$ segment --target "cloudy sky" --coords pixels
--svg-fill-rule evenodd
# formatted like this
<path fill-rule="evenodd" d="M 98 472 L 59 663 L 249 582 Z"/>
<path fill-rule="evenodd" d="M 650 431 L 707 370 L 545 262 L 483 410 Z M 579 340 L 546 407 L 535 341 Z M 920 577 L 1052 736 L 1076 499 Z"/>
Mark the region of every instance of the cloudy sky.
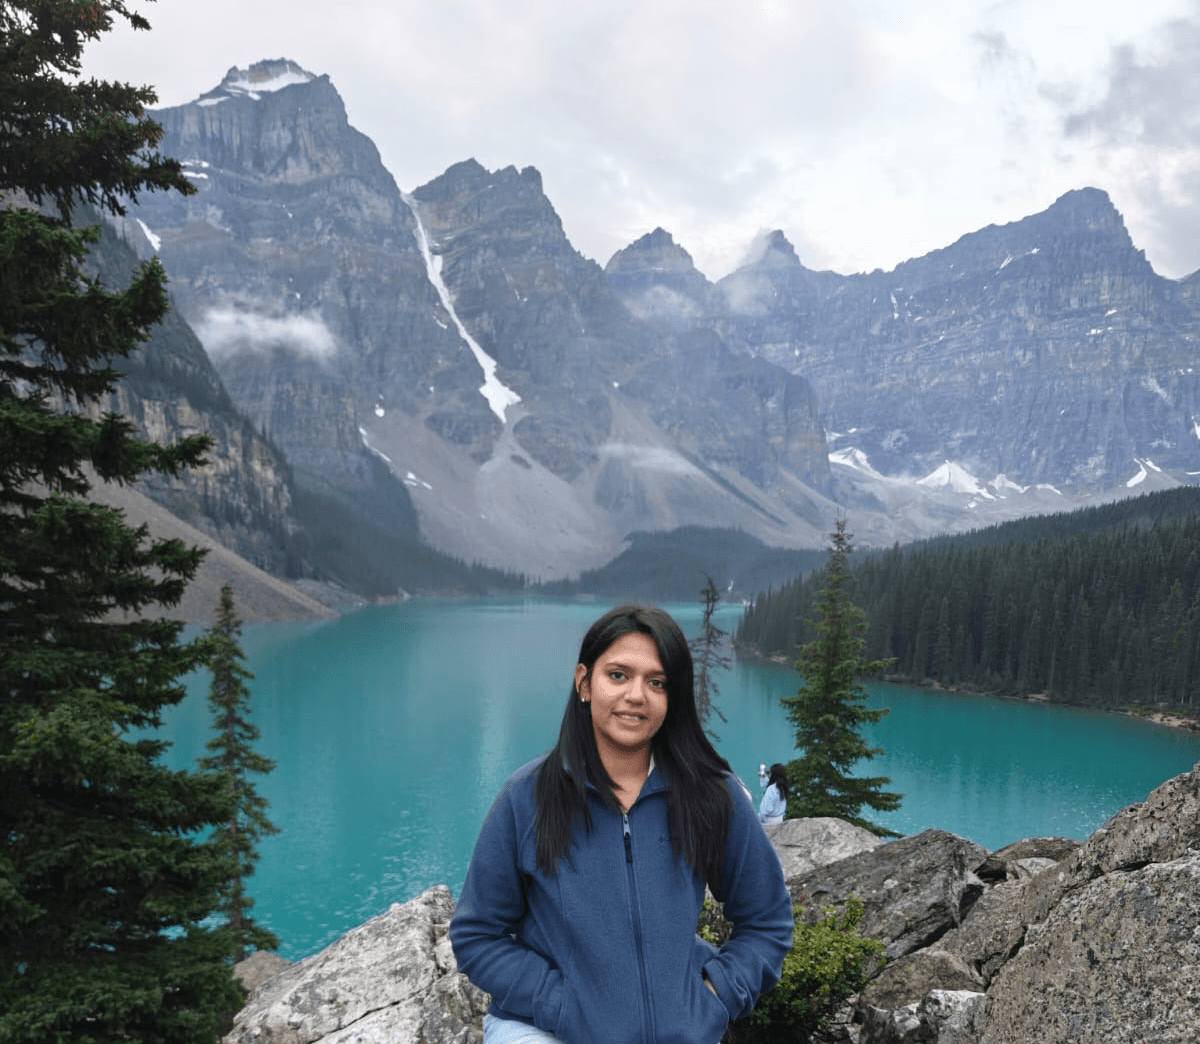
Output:
<path fill-rule="evenodd" d="M 1177 279 L 1200 268 L 1200 0 L 622 0 L 129 0 L 155 27 L 148 33 L 116 32 L 89 50 L 86 73 L 154 85 L 164 105 L 181 104 L 215 86 L 230 67 L 283 56 L 333 80 L 354 125 L 373 139 L 400 187 L 409 191 L 470 156 L 489 168 L 535 166 L 574 246 L 603 265 L 613 252 L 659 225 L 667 229 L 713 280 L 736 267 L 761 231 L 782 228 L 807 266 L 849 272 L 885 268 L 948 244 L 967 232 L 1042 211 L 1066 190 L 1091 185 L 1106 189 L 1157 272 Z"/>

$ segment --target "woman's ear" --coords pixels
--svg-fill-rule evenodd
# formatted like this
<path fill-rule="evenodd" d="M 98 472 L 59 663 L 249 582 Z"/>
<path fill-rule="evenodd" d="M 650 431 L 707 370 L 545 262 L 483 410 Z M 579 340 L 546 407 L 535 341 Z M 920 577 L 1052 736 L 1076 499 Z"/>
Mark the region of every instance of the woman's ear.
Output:
<path fill-rule="evenodd" d="M 584 664 L 578 663 L 575 669 L 575 689 L 581 700 L 586 703 L 590 701 L 590 683 L 588 679 L 588 671 Z"/>

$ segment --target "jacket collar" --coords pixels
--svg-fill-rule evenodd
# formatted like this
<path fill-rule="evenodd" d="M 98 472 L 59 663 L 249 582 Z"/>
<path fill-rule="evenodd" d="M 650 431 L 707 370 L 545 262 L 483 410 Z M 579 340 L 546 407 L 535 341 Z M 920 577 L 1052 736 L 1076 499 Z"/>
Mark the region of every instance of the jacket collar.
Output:
<path fill-rule="evenodd" d="M 652 749 L 650 758 L 649 773 L 634 803 L 635 806 L 643 797 L 653 794 L 667 791 L 667 786 L 663 774 L 657 765 Z M 600 790 L 590 779 L 587 787 L 598 795 Z"/>

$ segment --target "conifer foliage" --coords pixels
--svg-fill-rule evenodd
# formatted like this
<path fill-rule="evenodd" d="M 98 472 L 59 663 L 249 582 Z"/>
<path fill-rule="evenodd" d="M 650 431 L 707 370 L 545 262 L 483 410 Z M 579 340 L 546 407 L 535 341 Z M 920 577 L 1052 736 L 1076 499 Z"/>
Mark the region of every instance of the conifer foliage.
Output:
<path fill-rule="evenodd" d="M 1156 706 L 1194 715 L 1200 708 L 1200 487 L 1181 487 L 1082 511 L 1028 519 L 869 555 L 850 568 L 850 594 L 867 619 L 865 656 L 894 658 L 890 679 L 1020 696 L 1035 694 L 1056 701 L 1104 707 Z M 801 628 L 818 597 L 819 579 L 813 575 L 759 597 L 743 618 L 735 641 L 766 655 L 784 652 L 809 637 Z"/>
<path fill-rule="evenodd" d="M 141 266 L 124 289 L 110 290 L 85 274 L 85 255 L 98 230 L 72 227 L 72 217 L 83 203 L 115 213 L 142 189 L 190 189 L 177 164 L 154 152 L 161 130 L 145 115 L 150 89 L 77 79 L 83 45 L 109 30 L 115 17 L 146 27 L 120 0 L 0 0 L 0 1041 L 93 1041 L 198 1042 L 215 1039 L 221 1013 L 238 1008 L 242 994 L 231 976 L 229 930 L 202 926 L 216 907 L 228 865 L 216 844 L 199 840 L 202 830 L 229 819 L 229 799 L 216 775 L 172 772 L 158 762 L 164 745 L 147 732 L 184 693 L 180 677 L 203 662 L 204 645 L 180 642 L 180 624 L 149 618 L 143 609 L 177 601 L 200 561 L 200 552 L 126 526 L 121 515 L 84 499 L 92 480 L 128 483 L 148 468 L 172 474 L 201 462 L 208 440 L 197 436 L 166 448 L 136 437 L 127 419 L 103 411 L 119 377 L 115 364 L 134 350 L 167 310 L 163 271 L 155 261 Z"/>
<path fill-rule="evenodd" d="M 280 942 L 272 932 L 257 925 L 247 914 L 253 903 L 246 891 L 246 879 L 252 875 L 258 860 L 257 841 L 278 830 L 266 815 L 267 803 L 248 778 L 247 773 L 268 774 L 274 767 L 274 762 L 255 751 L 253 745 L 260 737 L 259 729 L 248 719 L 250 694 L 246 683 L 254 676 L 243 664 L 244 655 L 240 645 L 241 621 L 236 614 L 232 587 L 227 584 L 222 587 L 216 622 L 208 633 L 211 649 L 209 665 L 212 675 L 209 701 L 216 733 L 206 746 L 213 753 L 200 761 L 201 769 L 219 773 L 235 806 L 231 817 L 213 835 L 230 860 L 231 870 L 223 905 L 227 922 L 237 941 L 236 961 L 245 960 L 247 947 L 266 950 L 276 950 Z"/>
<path fill-rule="evenodd" d="M 796 731 L 796 745 L 804 754 L 787 765 L 790 785 L 787 813 L 788 817 L 836 817 L 881 834 L 893 833 L 864 819 L 859 812 L 864 805 L 881 812 L 899 808 L 901 795 L 882 790 L 891 781 L 886 777 L 861 777 L 850 774 L 857 762 L 884 753 L 881 749 L 868 747 L 861 734 L 862 725 L 880 720 L 888 711 L 866 707 L 866 689 L 857 679 L 864 673 L 877 673 L 887 666 L 887 660 L 864 662 L 865 624 L 863 612 L 849 600 L 847 556 L 852 549 L 843 519 L 837 521 L 824 578 L 825 585 L 815 607 L 816 619 L 811 622 L 818 636 L 802 647 L 796 667 L 805 678 L 797 694 L 781 701 Z"/>

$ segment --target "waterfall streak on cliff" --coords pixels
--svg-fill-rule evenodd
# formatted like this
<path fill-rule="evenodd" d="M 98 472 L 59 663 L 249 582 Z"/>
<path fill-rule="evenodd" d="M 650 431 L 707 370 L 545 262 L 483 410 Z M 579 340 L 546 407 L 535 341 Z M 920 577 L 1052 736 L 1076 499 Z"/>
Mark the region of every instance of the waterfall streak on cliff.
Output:
<path fill-rule="evenodd" d="M 444 307 L 483 370 L 485 379 L 480 391 L 495 414 L 504 422 L 506 408 L 519 402 L 521 397 L 498 380 L 495 374 L 497 362 L 486 353 L 468 332 L 456 313 L 447 288 L 441 276 L 439 263 L 441 259 L 434 256 L 415 201 L 406 193 L 402 197 L 412 213 L 416 223 L 416 234 L 418 245 L 426 266 L 428 277 L 435 288 Z"/>

